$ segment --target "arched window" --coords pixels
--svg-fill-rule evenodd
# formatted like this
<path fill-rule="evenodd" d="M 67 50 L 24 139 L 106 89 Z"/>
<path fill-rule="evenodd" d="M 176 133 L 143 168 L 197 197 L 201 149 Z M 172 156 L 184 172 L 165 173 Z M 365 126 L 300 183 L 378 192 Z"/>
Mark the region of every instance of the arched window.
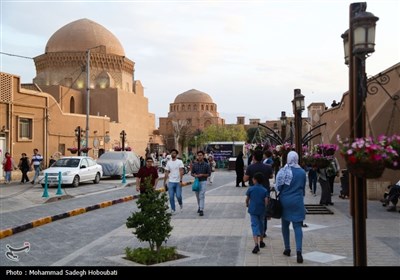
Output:
<path fill-rule="evenodd" d="M 188 105 L 188 111 L 191 111 L 191 105 Z"/>
<path fill-rule="evenodd" d="M 201 110 L 204 110 L 204 105 L 201 105 Z"/>
<path fill-rule="evenodd" d="M 214 111 L 214 108 L 212 104 L 211 107 L 211 111 Z"/>
<path fill-rule="evenodd" d="M 185 111 L 185 105 L 182 105 L 182 111 Z"/>
<path fill-rule="evenodd" d="M 207 104 L 206 106 L 206 110 L 208 111 L 209 110 L 209 106 Z"/>
<path fill-rule="evenodd" d="M 194 111 L 197 111 L 197 105 L 194 105 Z"/>
<path fill-rule="evenodd" d="M 73 95 L 70 100 L 70 113 L 75 113 L 75 101 Z"/>

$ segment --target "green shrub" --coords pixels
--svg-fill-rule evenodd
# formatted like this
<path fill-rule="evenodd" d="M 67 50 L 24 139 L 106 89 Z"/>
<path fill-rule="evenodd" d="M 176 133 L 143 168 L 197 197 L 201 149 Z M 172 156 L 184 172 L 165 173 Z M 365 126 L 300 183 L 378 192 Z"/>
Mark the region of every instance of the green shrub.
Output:
<path fill-rule="evenodd" d="M 181 257 L 176 251 L 176 247 L 164 247 L 162 246 L 158 252 L 150 250 L 150 248 L 140 248 L 132 249 L 128 247 L 125 249 L 126 257 L 127 259 L 141 264 L 150 265 L 164 262 L 174 260 L 181 258 Z"/>
<path fill-rule="evenodd" d="M 126 227 L 134 229 L 132 233 L 136 235 L 139 241 L 145 242 L 146 240 L 149 244 L 150 249 L 138 248 L 132 251 L 130 248 L 126 248 L 126 254 L 128 259 L 130 259 L 128 255 L 134 256 L 140 259 L 135 261 L 146 264 L 155 260 L 157 261 L 165 257 L 165 249 L 162 249 L 162 243 L 168 239 L 173 228 L 170 223 L 171 221 L 171 215 L 168 211 L 168 199 L 166 193 L 162 193 L 153 189 L 152 187 L 150 178 L 145 178 L 146 193 L 140 195 L 137 201 L 137 205 L 140 211 L 132 213 L 132 214 L 127 220 Z M 138 261 L 144 258 L 150 258 L 146 261 Z M 175 248 L 169 249 L 175 252 Z"/>

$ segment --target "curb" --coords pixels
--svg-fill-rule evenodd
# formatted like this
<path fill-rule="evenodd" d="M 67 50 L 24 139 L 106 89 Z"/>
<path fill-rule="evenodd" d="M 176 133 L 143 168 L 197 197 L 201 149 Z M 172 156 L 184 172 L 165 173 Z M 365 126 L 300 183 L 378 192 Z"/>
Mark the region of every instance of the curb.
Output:
<path fill-rule="evenodd" d="M 140 195 L 132 195 L 128 196 L 113 200 L 105 201 L 86 207 L 78 208 L 68 211 L 64 213 L 51 216 L 48 216 L 34 220 L 28 223 L 18 226 L 1 230 L 0 231 L 0 239 L 7 237 L 12 235 L 32 228 L 41 226 L 55 221 L 82 214 L 98 209 L 108 207 L 116 204 L 125 202 L 137 199 Z M 190 185 L 194 182 L 193 181 L 183 182 L 182 187 Z M 156 189 L 161 192 L 165 192 L 164 188 Z M 134 184 L 129 183 L 123 187 L 126 187 Z"/>
<path fill-rule="evenodd" d="M 12 228 L 8 228 L 0 231 L 0 239 L 4 238 L 23 231 L 49 223 L 66 218 L 86 213 L 94 210 L 111 206 L 116 204 L 133 200 L 138 198 L 138 195 L 129 195 L 131 196 L 126 196 L 118 199 L 107 201 L 102 202 L 97 204 L 82 208 L 77 208 L 64 213 L 45 217 L 37 219 L 23 225 L 17 226 Z"/>

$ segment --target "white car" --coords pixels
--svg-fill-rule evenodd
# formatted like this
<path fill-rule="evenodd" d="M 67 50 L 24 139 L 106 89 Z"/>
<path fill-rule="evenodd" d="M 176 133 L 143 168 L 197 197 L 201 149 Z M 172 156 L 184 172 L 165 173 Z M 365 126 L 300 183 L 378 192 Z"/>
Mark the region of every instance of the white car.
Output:
<path fill-rule="evenodd" d="M 103 175 L 102 166 L 96 163 L 91 157 L 83 156 L 72 156 L 68 157 L 64 157 L 58 160 L 50 167 L 46 169 L 41 172 L 39 177 L 39 181 L 44 187 L 45 183 L 45 177 L 47 173 L 47 181 L 48 185 L 57 185 L 59 180 L 59 172 L 61 172 L 61 184 L 66 185 L 72 185 L 72 187 L 78 187 L 81 182 L 93 181 L 95 184 L 99 184 L 100 179 Z"/>

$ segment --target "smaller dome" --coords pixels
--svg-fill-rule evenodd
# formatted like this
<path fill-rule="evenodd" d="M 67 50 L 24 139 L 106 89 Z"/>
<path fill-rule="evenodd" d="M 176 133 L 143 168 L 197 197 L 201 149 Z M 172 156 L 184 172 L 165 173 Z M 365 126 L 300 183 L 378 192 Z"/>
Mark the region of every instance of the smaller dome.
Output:
<path fill-rule="evenodd" d="M 195 89 L 192 89 L 178 95 L 175 99 L 174 103 L 214 103 L 211 97 L 206 93 L 199 91 Z"/>

